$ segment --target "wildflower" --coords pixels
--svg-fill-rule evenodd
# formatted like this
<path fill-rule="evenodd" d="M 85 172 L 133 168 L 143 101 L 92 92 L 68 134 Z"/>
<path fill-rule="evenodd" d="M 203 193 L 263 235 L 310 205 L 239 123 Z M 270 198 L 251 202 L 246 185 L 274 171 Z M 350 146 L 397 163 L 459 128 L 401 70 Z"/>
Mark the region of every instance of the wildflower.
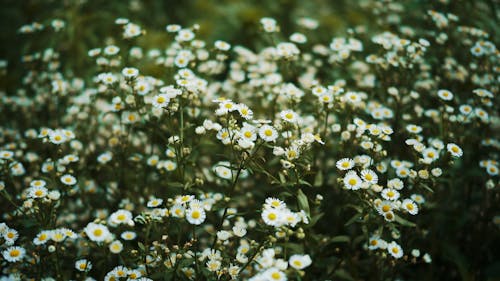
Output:
<path fill-rule="evenodd" d="M 86 259 L 80 259 L 75 262 L 75 267 L 78 271 L 85 272 L 89 272 L 92 268 L 92 263 Z"/>
<path fill-rule="evenodd" d="M 268 225 L 277 227 L 282 225 L 283 223 L 283 215 L 281 211 L 282 210 L 271 208 L 265 208 L 261 214 L 261 216 L 265 223 Z"/>
<path fill-rule="evenodd" d="M 346 189 L 353 190 L 357 190 L 361 188 L 361 185 L 362 181 L 359 177 L 355 171 L 349 171 L 345 176 L 343 182 L 344 182 L 344 186 Z"/>
<path fill-rule="evenodd" d="M 309 255 L 293 255 L 289 258 L 289 262 L 290 266 L 296 269 L 301 270 L 311 265 L 312 261 Z"/>
<path fill-rule="evenodd" d="M 47 196 L 48 192 L 47 188 L 43 187 L 31 187 L 29 190 L 28 197 L 31 198 L 35 198 L 33 199 L 40 198 L 45 198 L 43 197 Z"/>
<path fill-rule="evenodd" d="M 109 244 L 109 249 L 111 253 L 115 254 L 119 254 L 123 249 L 123 245 L 121 241 L 117 240 L 116 240 Z"/>
<path fill-rule="evenodd" d="M 49 134 L 49 140 L 54 144 L 59 144 L 64 143 L 67 139 L 63 132 L 60 130 L 54 130 L 56 131 L 51 131 Z"/>
<path fill-rule="evenodd" d="M 337 161 L 336 163 L 336 167 L 340 170 L 348 170 L 354 167 L 354 161 L 352 159 L 348 158 L 344 158 L 342 159 Z"/>
<path fill-rule="evenodd" d="M 453 143 L 449 143 L 448 145 L 447 143 L 447 149 L 450 154 L 455 157 L 461 157 L 463 154 L 463 152 L 461 148 L 457 145 Z"/>
<path fill-rule="evenodd" d="M 40 231 L 42 232 L 38 233 L 36 237 L 34 238 L 33 243 L 36 245 L 42 245 L 46 243 L 50 238 L 50 231 Z"/>
<path fill-rule="evenodd" d="M 70 186 L 76 184 L 77 181 L 75 177 L 71 175 L 67 174 L 64 174 L 60 179 L 61 182 L 66 185 Z"/>
<path fill-rule="evenodd" d="M 398 199 L 400 195 L 400 194 L 397 190 L 389 188 L 386 188 L 382 190 L 382 196 L 384 199 L 394 201 Z"/>
<path fill-rule="evenodd" d="M 5 260 L 9 262 L 17 262 L 23 259 L 25 255 L 26 251 L 24 248 L 17 246 L 13 246 L 6 249 L 2 252 L 2 254 Z"/>
<path fill-rule="evenodd" d="M 404 201 L 403 199 L 402 206 L 404 210 L 405 210 L 412 215 L 416 215 L 418 212 L 418 205 L 411 200 L 409 199 L 405 199 Z"/>
<path fill-rule="evenodd" d="M 120 49 L 117 46 L 113 45 L 109 45 L 104 48 L 104 54 L 109 55 L 107 56 L 112 56 L 117 54 L 118 53 Z"/>
<path fill-rule="evenodd" d="M 116 225 L 123 224 L 129 224 L 132 220 L 132 214 L 130 211 L 122 209 L 115 212 L 110 215 L 109 220 L 112 224 Z"/>
<path fill-rule="evenodd" d="M 199 225 L 204 222 L 206 218 L 206 214 L 204 210 L 204 209 L 196 207 L 190 207 L 186 212 L 186 217 L 189 223 L 196 225 Z"/>
<path fill-rule="evenodd" d="M 437 94 L 438 94 L 438 97 L 446 101 L 452 100 L 453 98 L 453 93 L 452 93 L 448 90 L 439 90 Z"/>
<path fill-rule="evenodd" d="M 270 198 L 266 198 L 264 206 L 266 208 L 283 209 L 287 208 L 286 207 L 286 203 L 285 203 L 281 200 L 276 198 L 268 197 Z"/>
<path fill-rule="evenodd" d="M 285 110 L 280 112 L 280 115 L 283 120 L 288 122 L 291 123 L 295 123 L 297 120 L 297 114 L 291 110 Z"/>
<path fill-rule="evenodd" d="M 3 238 L 4 238 L 7 245 L 13 245 L 16 240 L 17 240 L 19 236 L 18 231 L 12 228 L 8 228 L 3 234 Z"/>
<path fill-rule="evenodd" d="M 163 200 L 161 199 L 156 198 L 152 198 L 152 199 L 148 201 L 147 206 L 148 207 L 152 208 L 160 206 L 163 202 Z"/>
<path fill-rule="evenodd" d="M 102 242 L 108 239 L 111 235 L 111 234 L 106 226 L 99 224 L 93 223 L 89 223 L 84 229 L 85 232 L 89 239 L 95 242 Z"/>
<path fill-rule="evenodd" d="M 287 279 L 285 273 L 280 270 L 276 268 L 270 268 L 265 271 L 263 275 L 267 278 L 264 280 L 282 281 L 286 281 Z"/>
<path fill-rule="evenodd" d="M 378 177 L 377 175 L 374 171 L 370 170 L 366 170 L 366 169 L 361 171 L 361 176 L 363 180 L 371 184 L 377 184 L 378 182 Z"/>
<path fill-rule="evenodd" d="M 137 77 L 138 73 L 139 73 L 138 69 L 131 67 L 130 67 L 123 68 L 122 73 L 122 74 L 125 78 L 130 79 Z"/>
<path fill-rule="evenodd" d="M 387 249 L 390 255 L 391 254 L 394 258 L 398 259 L 402 257 L 403 255 L 403 251 L 401 247 L 394 241 L 392 241 L 392 242 L 388 244 Z"/>
<path fill-rule="evenodd" d="M 132 231 L 126 231 L 124 232 L 119 236 L 123 239 L 128 241 L 133 240 L 137 237 L 136 233 Z"/>
<path fill-rule="evenodd" d="M 220 40 L 216 40 L 218 41 L 215 41 L 214 46 L 219 50 L 224 51 L 228 51 L 231 47 L 231 45 L 226 42 Z"/>

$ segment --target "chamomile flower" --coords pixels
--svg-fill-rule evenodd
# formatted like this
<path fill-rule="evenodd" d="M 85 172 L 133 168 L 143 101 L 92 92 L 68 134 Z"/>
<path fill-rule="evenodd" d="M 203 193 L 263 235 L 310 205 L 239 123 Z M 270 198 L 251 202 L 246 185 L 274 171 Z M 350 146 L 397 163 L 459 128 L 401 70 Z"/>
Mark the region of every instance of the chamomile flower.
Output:
<path fill-rule="evenodd" d="M 402 257 L 403 255 L 403 250 L 394 240 L 387 245 L 387 250 L 394 258 L 398 259 Z"/>
<path fill-rule="evenodd" d="M 49 240 L 51 235 L 50 231 L 45 231 L 47 230 L 43 231 L 42 231 L 39 233 L 37 235 L 33 240 L 33 243 L 36 245 L 42 245 L 48 242 Z"/>
<path fill-rule="evenodd" d="M 190 207 L 186 212 L 186 218 L 189 223 L 195 225 L 199 225 L 204 222 L 206 218 L 206 214 L 204 209 L 202 208 L 194 207 Z"/>
<path fill-rule="evenodd" d="M 418 212 L 419 211 L 418 206 L 416 203 L 409 199 L 405 199 L 404 201 L 403 199 L 402 205 L 401 203 L 402 208 L 412 215 L 416 215 Z"/>
<path fill-rule="evenodd" d="M 282 225 L 283 225 L 283 221 L 284 219 L 283 215 L 282 210 L 273 208 L 265 208 L 261 214 L 261 216 L 265 224 L 272 226 L 278 227 Z"/>
<path fill-rule="evenodd" d="M 2 252 L 3 257 L 6 261 L 11 262 L 17 262 L 23 259 L 26 253 L 26 251 L 23 247 L 15 246 L 11 246 L 13 247 L 9 247 Z"/>
<path fill-rule="evenodd" d="M 297 255 L 293 255 L 289 258 L 289 262 L 290 266 L 298 270 L 301 270 L 311 265 L 312 261 L 309 255 L 299 255 L 295 254 Z"/>
<path fill-rule="evenodd" d="M 131 231 L 125 231 L 119 236 L 124 240 L 129 241 L 134 240 L 137 236 L 137 234 L 135 232 Z"/>
<path fill-rule="evenodd" d="M 87 236 L 91 241 L 98 242 L 102 242 L 110 238 L 111 234 L 107 227 L 101 224 L 91 223 L 89 223 L 84 229 L 85 232 Z"/>
<path fill-rule="evenodd" d="M 132 214 L 131 212 L 127 210 L 122 209 L 115 212 L 110 215 L 109 220 L 112 224 L 116 225 L 123 224 L 129 224 L 132 220 Z"/>
<path fill-rule="evenodd" d="M 158 198 L 153 198 L 149 200 L 147 204 L 147 207 L 152 208 L 154 208 L 160 206 L 163 202 L 163 200 Z"/>
<path fill-rule="evenodd" d="M 218 40 L 214 43 L 215 48 L 217 48 L 219 50 L 224 51 L 228 51 L 231 47 L 231 45 L 224 41 Z"/>
<path fill-rule="evenodd" d="M 258 132 L 261 139 L 262 139 L 267 142 L 273 142 L 277 139 L 278 135 L 278 134 L 277 130 L 273 127 L 269 125 L 264 125 L 260 127 Z"/>
<path fill-rule="evenodd" d="M 123 250 L 123 243 L 121 241 L 117 240 L 116 240 L 111 243 L 110 242 L 108 249 L 109 247 L 110 252 L 114 254 L 118 254 L 122 252 Z"/>
<path fill-rule="evenodd" d="M 453 143 L 449 143 L 448 145 L 447 143 L 447 149 L 450 154 L 455 157 L 461 157 L 463 154 L 463 152 L 461 148 L 457 145 Z"/>
<path fill-rule="evenodd" d="M 377 184 L 378 182 L 378 178 L 377 174 L 374 171 L 367 169 L 361 171 L 361 177 L 364 181 L 369 183 L 372 184 Z"/>
<path fill-rule="evenodd" d="M 92 268 L 92 263 L 86 259 L 80 259 L 75 262 L 75 267 L 78 271 L 83 272 L 89 272 Z"/>
<path fill-rule="evenodd" d="M 44 198 L 48 193 L 48 189 L 44 187 L 31 187 L 30 189 L 29 187 L 28 197 L 31 198 L 37 199 L 38 198 Z"/>
<path fill-rule="evenodd" d="M 353 190 L 357 190 L 361 188 L 361 185 L 362 181 L 355 171 L 349 171 L 345 176 L 343 182 L 344 182 L 344 186 L 346 189 Z"/>
<path fill-rule="evenodd" d="M 443 99 L 441 100 L 449 101 L 453 99 L 453 93 L 448 90 L 442 89 L 437 92 L 439 98 Z"/>
<path fill-rule="evenodd" d="M 12 228 L 8 228 L 3 234 L 3 237 L 7 245 L 13 245 L 16 240 L 17 240 L 19 236 L 18 231 Z"/>
<path fill-rule="evenodd" d="M 51 131 L 49 134 L 49 140 L 54 144 L 61 144 L 67 141 L 67 139 L 63 132 L 60 130 L 54 130 L 56 131 Z"/>
<path fill-rule="evenodd" d="M 168 105 L 170 101 L 170 98 L 166 95 L 168 94 L 159 94 L 154 97 L 152 101 L 152 105 L 157 108 L 166 108 Z"/>
<path fill-rule="evenodd" d="M 64 185 L 71 186 L 75 184 L 76 184 L 77 181 L 75 177 L 71 175 L 67 174 L 66 174 L 62 176 L 61 176 L 60 180 Z"/>
<path fill-rule="evenodd" d="M 286 207 L 286 203 L 279 199 L 271 197 L 267 197 L 265 201 L 264 207 L 267 208 L 281 209 L 285 209 Z"/>
<path fill-rule="evenodd" d="M 340 170 L 348 170 L 354 167 L 354 163 L 355 164 L 353 160 L 349 158 L 344 158 L 342 159 L 337 161 L 336 163 L 336 167 Z"/>
<path fill-rule="evenodd" d="M 280 115 L 283 120 L 290 123 L 296 123 L 297 121 L 297 115 L 294 111 L 290 110 L 285 110 L 280 112 Z"/>
<path fill-rule="evenodd" d="M 273 267 L 266 270 L 263 275 L 266 278 L 263 280 L 282 281 L 286 281 L 287 279 L 287 278 L 284 272 L 283 272 L 277 268 Z"/>
<path fill-rule="evenodd" d="M 395 201 L 396 200 L 400 197 L 400 193 L 397 190 L 389 188 L 386 188 L 382 190 L 382 197 L 387 200 Z"/>
<path fill-rule="evenodd" d="M 130 79 L 137 77 L 137 76 L 139 73 L 138 69 L 136 68 L 131 67 L 127 67 L 122 70 L 122 74 L 125 78 Z"/>

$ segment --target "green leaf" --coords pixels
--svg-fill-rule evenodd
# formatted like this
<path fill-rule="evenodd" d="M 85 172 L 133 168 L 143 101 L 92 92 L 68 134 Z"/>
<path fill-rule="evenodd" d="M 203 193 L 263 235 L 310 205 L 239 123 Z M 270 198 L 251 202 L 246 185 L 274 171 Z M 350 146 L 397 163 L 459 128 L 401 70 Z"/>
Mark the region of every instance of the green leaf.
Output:
<path fill-rule="evenodd" d="M 432 193 L 434 193 L 434 190 L 427 185 L 428 184 L 420 183 L 421 186 L 428 191 Z"/>
<path fill-rule="evenodd" d="M 404 226 L 412 227 L 416 227 L 416 224 L 400 217 L 397 215 L 395 215 L 395 221 Z"/>
<path fill-rule="evenodd" d="M 331 239 L 330 242 L 335 243 L 348 243 L 352 240 L 351 239 L 349 236 L 345 235 L 338 235 L 340 236 L 336 236 Z"/>
<path fill-rule="evenodd" d="M 297 198 L 299 206 L 300 209 L 305 211 L 308 217 L 310 217 L 310 209 L 307 197 L 300 188 L 298 191 Z"/>

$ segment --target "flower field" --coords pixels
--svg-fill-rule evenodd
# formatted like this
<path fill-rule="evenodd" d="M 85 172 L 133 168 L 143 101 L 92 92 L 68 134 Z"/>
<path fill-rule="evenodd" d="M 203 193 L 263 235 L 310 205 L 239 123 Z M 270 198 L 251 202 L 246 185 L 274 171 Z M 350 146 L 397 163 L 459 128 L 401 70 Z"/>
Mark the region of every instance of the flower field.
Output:
<path fill-rule="evenodd" d="M 216 0 L 199 1 L 83 0 L 66 1 L 6 0 L 0 16 L 3 28 L 0 67 L 0 280 L 442 280 L 500 280 L 500 97 L 500 53 L 498 49 L 500 6 L 494 1 L 411 0 L 311 1 L 282 0 L 242 1 Z"/>

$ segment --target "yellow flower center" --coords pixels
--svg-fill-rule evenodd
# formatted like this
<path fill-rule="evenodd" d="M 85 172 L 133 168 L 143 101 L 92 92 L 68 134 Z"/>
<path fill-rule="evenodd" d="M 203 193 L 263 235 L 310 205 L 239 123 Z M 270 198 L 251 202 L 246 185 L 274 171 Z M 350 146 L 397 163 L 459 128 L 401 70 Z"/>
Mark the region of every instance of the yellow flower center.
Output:
<path fill-rule="evenodd" d="M 94 235 L 99 237 L 100 236 L 104 233 L 103 232 L 101 229 L 95 229 L 93 233 Z"/>
<path fill-rule="evenodd" d="M 272 213 L 268 214 L 268 219 L 273 220 L 274 220 L 278 217 L 277 216 L 275 213 Z"/>
<path fill-rule="evenodd" d="M 246 138 L 250 138 L 252 135 L 253 134 L 249 131 L 246 131 L 244 134 L 244 135 Z"/>
<path fill-rule="evenodd" d="M 272 130 L 268 129 L 267 128 L 264 132 L 265 136 L 269 136 L 268 137 L 272 136 L 273 132 L 272 134 Z"/>
<path fill-rule="evenodd" d="M 285 114 L 285 117 L 288 119 L 292 119 L 293 118 L 293 114 L 292 113 L 289 113 Z"/>
<path fill-rule="evenodd" d="M 383 212 L 387 212 L 391 210 L 389 209 L 391 209 L 389 205 L 384 205 L 383 207 L 382 205 L 382 210 Z"/>
<path fill-rule="evenodd" d="M 165 102 L 165 98 L 163 96 L 159 96 L 158 98 L 157 96 L 157 102 L 160 103 L 164 103 Z"/>
<path fill-rule="evenodd" d="M 351 180 L 350 178 L 348 182 L 349 184 L 350 185 L 355 185 L 357 182 L 357 180 L 353 178 L 351 178 Z"/>
<path fill-rule="evenodd" d="M 20 256 L 21 253 L 20 250 L 16 249 L 14 249 L 10 251 L 10 256 L 15 258 L 16 257 Z"/>
<path fill-rule="evenodd" d="M 275 272 L 271 274 L 271 277 L 276 280 L 279 280 L 281 276 L 278 272 Z"/>
<path fill-rule="evenodd" d="M 192 215 L 192 218 L 196 219 L 200 218 L 201 215 L 199 211 L 193 211 L 191 217 Z"/>

